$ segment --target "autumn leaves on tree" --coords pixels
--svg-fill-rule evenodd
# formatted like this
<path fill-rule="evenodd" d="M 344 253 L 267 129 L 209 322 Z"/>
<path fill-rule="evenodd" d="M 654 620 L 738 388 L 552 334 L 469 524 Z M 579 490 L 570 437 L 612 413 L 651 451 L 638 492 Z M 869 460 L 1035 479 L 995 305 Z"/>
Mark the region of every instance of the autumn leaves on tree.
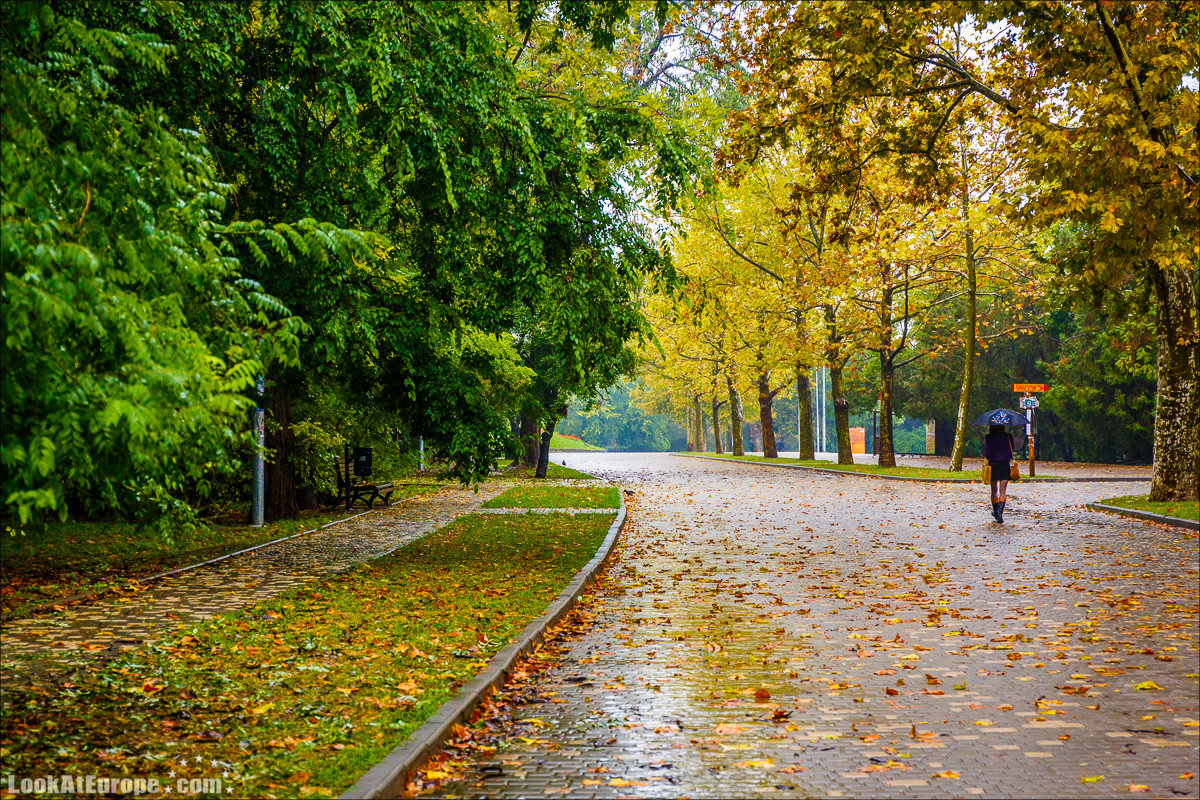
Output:
<path fill-rule="evenodd" d="M 1053 278 L 1060 291 L 1137 292 L 1143 286 L 1153 297 L 1158 359 L 1152 498 L 1194 498 L 1200 481 L 1200 393 L 1197 316 L 1197 62 L 1200 16 L 1194 4 L 1073 2 L 1036 5 L 996 0 L 974 4 L 767 2 L 750 5 L 728 28 L 719 64 L 737 78 L 743 102 L 731 111 L 716 153 L 722 186 L 691 204 L 679 246 L 679 265 L 689 279 L 681 308 L 660 331 L 691 326 L 693 349 L 727 326 L 753 331 L 766 319 L 792 319 L 791 336 L 774 338 L 776 370 L 793 363 L 798 375 L 819 364 L 831 369 L 838 422 L 839 460 L 848 460 L 841 371 L 853 353 L 869 350 L 877 355 L 881 464 L 891 463 L 890 411 L 894 371 L 926 356 L 959 351 L 962 379 L 952 469 L 961 469 L 976 359 L 993 341 L 1038 330 L 1046 323 L 1046 283 Z M 1049 269 L 1051 231 L 1069 222 L 1085 256 Z M 734 379 L 738 335 L 713 336 L 708 358 Z M 719 386 L 695 376 L 686 391 L 715 396 Z"/>

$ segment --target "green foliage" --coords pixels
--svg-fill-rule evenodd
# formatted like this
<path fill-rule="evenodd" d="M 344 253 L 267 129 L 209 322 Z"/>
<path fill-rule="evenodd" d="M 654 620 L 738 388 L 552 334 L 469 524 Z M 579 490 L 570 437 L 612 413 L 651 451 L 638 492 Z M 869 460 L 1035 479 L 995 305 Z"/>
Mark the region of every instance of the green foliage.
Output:
<path fill-rule="evenodd" d="M 613 387 L 594 404 L 572 408 L 557 430 L 599 444 L 609 451 L 642 451 L 663 452 L 682 449 L 686 442 L 686 435 L 681 426 L 666 414 L 648 414 L 631 401 L 632 383 L 622 382 Z"/>
<path fill-rule="evenodd" d="M 44 513 L 65 518 L 70 508 L 92 513 L 115 509 L 140 519 L 193 519 L 186 496 L 206 496 L 212 479 L 235 467 L 229 455 L 242 430 L 254 377 L 276 362 L 295 362 L 300 323 L 256 282 L 243 279 L 232 238 L 250 242 L 266 233 L 221 225 L 228 187 L 220 183 L 199 138 L 138 98 L 123 96 L 113 87 L 130 70 L 162 74 L 170 48 L 156 35 L 88 26 L 43 3 L 5 4 L 0 12 L 2 60 L 0 255 L 4 263 L 3 304 L 3 496 L 6 507 L 24 523 Z"/>

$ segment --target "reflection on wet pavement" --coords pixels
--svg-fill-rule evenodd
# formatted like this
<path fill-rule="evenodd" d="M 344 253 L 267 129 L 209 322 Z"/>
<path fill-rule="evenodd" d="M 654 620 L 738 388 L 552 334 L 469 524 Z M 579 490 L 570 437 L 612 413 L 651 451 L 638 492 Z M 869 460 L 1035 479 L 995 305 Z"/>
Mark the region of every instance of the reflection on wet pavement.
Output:
<path fill-rule="evenodd" d="M 1081 504 L 1102 497 L 1144 491 L 1144 484 L 1054 484 L 1013 486 L 1005 526 L 991 521 L 985 487 L 864 480 L 655 455 L 590 453 L 568 456 L 568 464 L 634 489 L 619 559 L 586 611 L 593 623 L 559 644 L 557 656 L 511 693 L 532 701 L 514 707 L 496 752 L 460 747 L 441 769 L 463 776 L 428 790 L 440 796 L 821 797 L 1105 797 L 1145 791 L 1157 797 L 1197 795 L 1197 534 L 1086 511 Z"/>

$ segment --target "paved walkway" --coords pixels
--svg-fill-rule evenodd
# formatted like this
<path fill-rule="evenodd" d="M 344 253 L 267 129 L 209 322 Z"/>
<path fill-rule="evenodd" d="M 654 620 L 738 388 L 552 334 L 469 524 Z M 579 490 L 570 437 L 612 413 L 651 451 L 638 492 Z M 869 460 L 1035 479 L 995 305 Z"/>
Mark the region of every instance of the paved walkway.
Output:
<path fill-rule="evenodd" d="M 1087 511 L 1085 501 L 1146 490 L 1144 483 L 1018 485 L 1012 488 L 1005 526 L 991 520 L 984 487 L 968 485 L 885 482 L 645 454 L 570 454 L 568 464 L 635 489 L 619 559 L 590 607 L 595 623 L 565 643 L 560 657 L 516 693 L 532 701 L 491 722 L 500 749 L 460 762 L 462 778 L 433 788 L 431 794 L 464 797 L 1124 797 L 1142 790 L 1156 797 L 1197 797 L 1198 715 L 1197 534 Z"/>
<path fill-rule="evenodd" d="M 483 484 L 478 494 L 468 489 L 443 489 L 437 493 L 414 497 L 344 523 L 214 564 L 163 578 L 150 584 L 144 591 L 69 607 L 66 611 L 13 621 L 0 628 L 0 649 L 4 654 L 0 669 L 0 685 L 7 689 L 32 686 L 96 657 L 111 657 L 159 637 L 164 633 L 273 597 L 294 587 L 342 572 L 357 564 L 393 550 L 444 525 L 463 514 L 478 511 L 480 504 L 506 489 L 510 484 Z"/>

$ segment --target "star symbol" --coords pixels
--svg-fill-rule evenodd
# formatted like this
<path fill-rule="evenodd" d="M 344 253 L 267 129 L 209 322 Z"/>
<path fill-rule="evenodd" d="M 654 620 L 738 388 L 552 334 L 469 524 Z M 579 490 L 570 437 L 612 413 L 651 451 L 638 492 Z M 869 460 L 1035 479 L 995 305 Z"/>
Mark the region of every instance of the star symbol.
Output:
<path fill-rule="evenodd" d="M 173 778 L 177 776 L 176 775 L 177 773 L 173 770 L 169 772 L 169 777 Z"/>
<path fill-rule="evenodd" d="M 188 759 L 186 758 L 182 759 L 181 759 L 180 763 L 183 765 L 185 765 L 188 763 Z"/>
<path fill-rule="evenodd" d="M 214 767 L 219 765 L 219 761 L 218 761 L 214 759 L 210 761 L 210 766 Z"/>

